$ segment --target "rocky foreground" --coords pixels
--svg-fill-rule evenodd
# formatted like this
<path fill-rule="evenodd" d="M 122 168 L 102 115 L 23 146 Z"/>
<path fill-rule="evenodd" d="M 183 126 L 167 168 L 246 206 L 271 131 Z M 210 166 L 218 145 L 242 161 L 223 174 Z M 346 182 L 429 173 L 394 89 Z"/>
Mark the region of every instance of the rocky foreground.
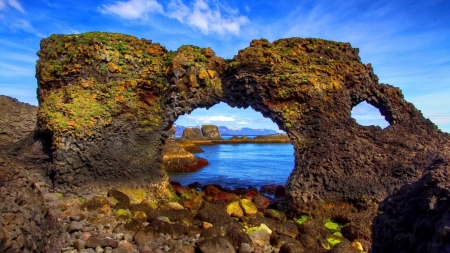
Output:
<path fill-rule="evenodd" d="M 0 237 L 0 252 L 20 252 L 27 248 L 34 252 L 45 245 L 45 252 L 75 253 L 79 252 L 148 253 L 176 252 L 181 253 L 208 252 L 286 252 L 365 252 L 370 245 L 368 227 L 360 228 L 347 222 L 344 215 L 326 219 L 306 215 L 291 217 L 286 217 L 286 203 L 284 197 L 284 186 L 264 186 L 259 193 L 257 189 L 224 189 L 219 186 L 193 184 L 185 187 L 172 182 L 177 197 L 172 201 L 158 204 L 147 201 L 140 190 L 123 192 L 112 189 L 105 194 L 95 188 L 90 188 L 90 194 L 82 196 L 70 191 L 62 193 L 53 191 L 47 180 L 37 173 L 33 174 L 7 159 L 1 159 L 0 164 L 11 169 L 0 173 L 1 205 L 2 209 Z M 38 231 L 47 231 L 44 235 Z"/>

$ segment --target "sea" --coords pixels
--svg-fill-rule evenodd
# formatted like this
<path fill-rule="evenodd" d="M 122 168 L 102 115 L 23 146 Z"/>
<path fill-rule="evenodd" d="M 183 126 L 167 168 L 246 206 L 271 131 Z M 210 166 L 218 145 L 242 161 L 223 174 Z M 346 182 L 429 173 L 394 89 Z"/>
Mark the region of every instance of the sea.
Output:
<path fill-rule="evenodd" d="M 289 143 L 271 144 L 261 144 L 246 143 L 242 144 L 221 144 L 209 146 L 200 146 L 205 151 L 201 153 L 195 153 L 194 155 L 208 160 L 209 164 L 196 172 L 169 172 L 170 181 L 177 182 L 184 186 L 192 183 L 197 182 L 203 185 L 212 184 L 218 184 L 224 187 L 237 188 L 246 188 L 251 187 L 259 189 L 263 186 L 272 184 L 281 185 L 285 185 L 286 181 L 293 169 L 295 164 L 294 159 L 294 150 L 293 145 Z M 225 139 L 231 138 L 227 136 L 221 136 Z"/>

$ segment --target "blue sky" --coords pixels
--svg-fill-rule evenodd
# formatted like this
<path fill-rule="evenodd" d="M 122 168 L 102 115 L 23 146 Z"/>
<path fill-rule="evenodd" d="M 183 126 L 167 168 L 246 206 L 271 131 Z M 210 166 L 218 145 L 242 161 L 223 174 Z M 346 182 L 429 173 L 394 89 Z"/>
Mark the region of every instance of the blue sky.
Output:
<path fill-rule="evenodd" d="M 69 34 L 93 31 L 119 32 L 153 40 L 174 51 L 181 45 L 189 44 L 213 48 L 220 57 L 231 58 L 241 49 L 247 47 L 253 38 L 266 38 L 271 41 L 288 37 L 314 37 L 351 43 L 353 47 L 359 48 L 362 63 L 371 63 L 381 82 L 401 88 L 406 100 L 412 103 L 444 131 L 450 132 L 450 0 L 380 1 L 349 0 L 345 1 L 314 0 L 281 1 L 239 0 L 224 1 L 218 0 L 122 0 L 77 1 L 57 0 L 0 0 L 0 94 L 12 96 L 30 104 L 37 104 L 36 95 L 35 63 L 40 40 L 52 34 Z M 198 109 L 191 114 L 183 116 L 185 122 L 211 123 L 239 127 L 251 126 L 255 128 L 277 128 L 269 120 L 250 110 L 235 110 L 221 104 L 208 110 Z M 355 113 L 361 122 L 370 122 L 374 115 L 368 106 L 364 106 Z M 181 117 L 178 124 L 184 121 Z"/>

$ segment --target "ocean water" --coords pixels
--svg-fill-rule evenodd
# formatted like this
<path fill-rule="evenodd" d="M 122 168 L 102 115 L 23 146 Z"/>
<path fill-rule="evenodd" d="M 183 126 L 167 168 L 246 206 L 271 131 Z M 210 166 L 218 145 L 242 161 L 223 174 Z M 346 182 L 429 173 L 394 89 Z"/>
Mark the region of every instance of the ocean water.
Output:
<path fill-rule="evenodd" d="M 211 146 L 202 146 L 204 153 L 195 153 L 196 156 L 208 159 L 209 165 L 195 172 L 169 172 L 170 181 L 176 181 L 183 185 L 198 182 L 203 185 L 212 184 L 218 184 L 223 186 L 232 188 L 243 187 L 254 187 L 260 189 L 261 186 L 270 184 L 285 185 L 286 181 L 294 167 L 294 149 L 291 143 L 285 143 L 281 144 L 222 144 Z"/>

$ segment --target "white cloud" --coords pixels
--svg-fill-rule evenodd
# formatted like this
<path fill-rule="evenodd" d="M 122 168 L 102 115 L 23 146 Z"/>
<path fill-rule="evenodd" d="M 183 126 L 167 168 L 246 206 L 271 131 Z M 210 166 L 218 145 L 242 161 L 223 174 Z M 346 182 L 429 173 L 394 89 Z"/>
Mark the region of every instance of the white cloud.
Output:
<path fill-rule="evenodd" d="M 25 11 L 21 5 L 17 0 L 0 0 L 0 10 L 2 10 L 6 8 L 6 6 L 9 6 L 23 13 L 25 13 Z"/>
<path fill-rule="evenodd" d="M 155 0 L 130 0 L 128 1 L 117 1 L 115 4 L 103 5 L 99 7 L 100 12 L 104 14 L 113 14 L 117 15 L 122 18 L 129 19 L 141 19 L 146 18 L 148 13 L 163 13 L 163 7 Z"/>
<path fill-rule="evenodd" d="M 34 68 L 30 68 L 25 66 L 19 66 L 14 64 L 4 63 L 0 63 L 0 76 L 10 76 L 10 77 L 14 76 L 21 77 L 32 76 L 36 73 L 35 72 Z"/>
<path fill-rule="evenodd" d="M 196 0 L 192 6 L 187 6 L 180 0 L 171 0 L 168 6 L 167 16 L 176 19 L 180 22 L 200 30 L 203 34 L 216 33 L 221 35 L 226 34 L 233 34 L 238 35 L 240 31 L 241 26 L 245 24 L 250 20 L 245 16 L 239 16 L 237 10 L 229 8 L 230 7 L 216 5 L 215 7 L 211 7 L 209 3 L 204 0 Z"/>
<path fill-rule="evenodd" d="M 11 27 L 12 29 L 21 30 L 35 35 L 42 38 L 46 36 L 45 35 L 35 29 L 28 21 L 21 19 L 20 19 L 11 25 Z"/>
<path fill-rule="evenodd" d="M 212 116 L 205 115 L 197 116 L 187 115 L 185 117 L 187 121 L 192 121 L 198 123 L 213 123 L 230 122 L 234 122 L 237 120 L 233 117 L 220 115 Z"/>
<path fill-rule="evenodd" d="M 245 124 L 246 125 L 251 123 L 245 121 L 241 121 L 239 122 L 235 122 L 238 124 Z"/>
<path fill-rule="evenodd" d="M 98 9 L 103 14 L 114 14 L 125 19 L 146 19 L 149 13 L 159 13 L 169 18 L 177 20 L 183 24 L 199 30 L 204 34 L 215 33 L 222 35 L 227 34 L 232 34 L 239 35 L 242 26 L 250 21 L 246 16 L 239 15 L 239 10 L 231 8 L 224 4 L 215 3 L 215 5 L 210 4 L 207 0 L 195 0 L 190 4 L 186 4 L 181 0 L 172 0 L 166 5 L 167 11 L 163 11 L 163 6 L 155 0 L 146 1 L 144 0 L 131 0 L 127 1 L 118 1 L 112 4 L 106 5 L 101 5 Z"/>

